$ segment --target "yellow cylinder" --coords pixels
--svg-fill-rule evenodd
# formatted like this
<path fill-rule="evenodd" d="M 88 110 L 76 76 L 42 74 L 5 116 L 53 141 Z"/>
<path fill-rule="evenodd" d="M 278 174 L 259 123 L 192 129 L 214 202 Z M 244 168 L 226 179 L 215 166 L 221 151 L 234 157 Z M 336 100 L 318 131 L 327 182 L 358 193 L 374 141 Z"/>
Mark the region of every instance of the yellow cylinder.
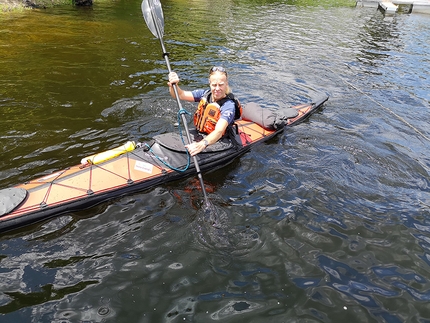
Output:
<path fill-rule="evenodd" d="M 119 147 L 111 149 L 107 151 L 99 153 L 86 157 L 81 160 L 81 164 L 98 164 L 118 156 L 127 152 L 133 151 L 134 150 L 136 146 L 135 142 L 131 141 L 128 141 L 127 143 Z"/>

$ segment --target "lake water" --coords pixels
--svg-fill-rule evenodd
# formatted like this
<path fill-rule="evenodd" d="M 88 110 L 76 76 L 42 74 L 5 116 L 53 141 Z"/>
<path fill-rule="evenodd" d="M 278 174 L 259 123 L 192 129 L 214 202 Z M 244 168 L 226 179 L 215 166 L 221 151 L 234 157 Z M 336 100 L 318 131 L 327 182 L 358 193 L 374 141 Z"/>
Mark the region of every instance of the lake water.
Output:
<path fill-rule="evenodd" d="M 322 93 L 331 95 L 323 110 L 312 116 L 309 121 L 292 128 L 221 169 L 203 175 L 210 198 L 222 223 L 218 228 L 208 225 L 201 207 L 202 194 L 195 178 L 172 183 L 0 235 L 0 322 L 253 322 L 430 322 L 430 108 L 430 15 L 402 14 L 389 17 L 372 8 L 336 7 L 296 1 L 163 0 L 166 45 L 172 67 L 180 75 L 182 88 L 206 87 L 208 69 L 215 64 L 227 67 L 231 87 L 243 103 L 254 101 L 271 108 L 305 102 Z M 97 3 L 91 8 L 62 7 L 4 15 L 0 18 L 0 144 L 1 150 L 0 179 L 2 188 L 78 163 L 83 156 L 117 146 L 129 140 L 145 141 L 157 134 L 175 130 L 177 106 L 167 93 L 167 71 L 159 43 L 147 29 L 141 13 L 139 0 Z M 187 102 L 184 107 L 193 112 L 195 106 Z"/>

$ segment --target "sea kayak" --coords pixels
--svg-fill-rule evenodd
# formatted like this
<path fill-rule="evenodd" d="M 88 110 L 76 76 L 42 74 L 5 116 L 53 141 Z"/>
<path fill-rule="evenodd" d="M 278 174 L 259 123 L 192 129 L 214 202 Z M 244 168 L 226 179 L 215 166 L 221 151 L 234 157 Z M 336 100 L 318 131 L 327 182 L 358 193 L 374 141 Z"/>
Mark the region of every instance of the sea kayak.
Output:
<path fill-rule="evenodd" d="M 156 135 L 150 142 L 142 143 L 129 142 L 118 148 L 83 158 L 80 164 L 58 171 L 13 187 L 0 189 L 0 232 L 2 232 L 71 212 L 88 208 L 113 198 L 152 188 L 164 183 L 195 175 L 196 171 L 191 158 L 184 147 L 184 136 L 180 132 Z M 270 139 L 284 130 L 303 121 L 320 108 L 329 97 L 324 97 L 313 102 L 275 111 L 263 108 L 252 102 L 244 106 L 242 119 L 236 121 L 230 132 L 215 144 L 208 147 L 197 156 L 201 172 L 217 169 L 224 166 L 249 150 L 252 146 Z M 195 141 L 203 140 L 205 136 L 190 128 L 191 139 Z"/>

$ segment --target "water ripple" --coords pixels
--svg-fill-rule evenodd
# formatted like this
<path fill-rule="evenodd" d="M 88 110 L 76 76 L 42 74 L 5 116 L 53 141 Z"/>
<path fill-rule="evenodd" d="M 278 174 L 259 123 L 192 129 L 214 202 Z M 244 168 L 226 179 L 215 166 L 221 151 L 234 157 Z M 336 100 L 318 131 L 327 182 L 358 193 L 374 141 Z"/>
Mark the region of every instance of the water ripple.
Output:
<path fill-rule="evenodd" d="M 194 179 L 175 182 L 1 235 L 0 308 L 4 319 L 15 322 L 177 322 L 181 321 L 278 322 L 282 321 L 343 322 L 426 322 L 428 316 L 430 251 L 429 118 L 429 24 L 426 15 L 399 14 L 389 18 L 372 8 L 333 7 L 325 4 L 248 1 L 216 1 L 164 2 L 166 41 L 173 69 L 179 73 L 184 90 L 207 86 L 207 71 L 213 64 L 227 67 L 230 84 L 243 103 L 254 101 L 271 108 L 305 102 L 322 92 L 331 95 L 324 109 L 305 122 L 258 146 L 227 166 L 203 175 L 214 210 L 209 214 L 203 211 L 201 190 Z M 157 41 L 146 29 L 138 6 L 111 2 L 89 10 L 59 8 L 7 17 L 8 27 L 0 34 L 3 77 L 0 81 L 1 142 L 3 161 L 0 166 L 2 185 L 7 186 L 78 163 L 84 155 L 118 146 L 129 140 L 144 141 L 159 133 L 176 132 L 177 106 L 167 90 L 167 70 Z M 183 103 L 192 112 L 195 104 Z"/>

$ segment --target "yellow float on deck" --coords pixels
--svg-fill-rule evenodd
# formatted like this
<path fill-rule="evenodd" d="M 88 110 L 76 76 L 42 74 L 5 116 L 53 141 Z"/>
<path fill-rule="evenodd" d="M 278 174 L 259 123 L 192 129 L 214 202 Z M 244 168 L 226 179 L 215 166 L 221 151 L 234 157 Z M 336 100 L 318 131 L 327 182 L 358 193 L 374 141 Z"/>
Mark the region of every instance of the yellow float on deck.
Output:
<path fill-rule="evenodd" d="M 111 149 L 110 150 L 95 154 L 81 159 L 81 164 L 85 165 L 86 164 L 98 164 L 116 157 L 127 152 L 133 151 L 136 147 L 136 145 L 134 141 L 128 141 L 127 143 L 119 147 Z"/>

